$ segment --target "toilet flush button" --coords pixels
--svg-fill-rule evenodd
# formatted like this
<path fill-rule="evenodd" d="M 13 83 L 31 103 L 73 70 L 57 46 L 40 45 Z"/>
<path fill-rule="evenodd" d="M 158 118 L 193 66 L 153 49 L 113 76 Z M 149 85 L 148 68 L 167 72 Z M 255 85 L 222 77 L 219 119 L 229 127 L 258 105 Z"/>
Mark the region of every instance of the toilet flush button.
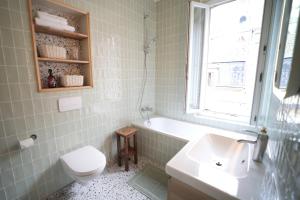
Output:
<path fill-rule="evenodd" d="M 59 111 L 62 112 L 73 110 L 77 110 L 82 108 L 82 100 L 81 96 L 76 96 L 78 97 L 70 97 L 60 98 L 58 101 L 58 103 Z"/>

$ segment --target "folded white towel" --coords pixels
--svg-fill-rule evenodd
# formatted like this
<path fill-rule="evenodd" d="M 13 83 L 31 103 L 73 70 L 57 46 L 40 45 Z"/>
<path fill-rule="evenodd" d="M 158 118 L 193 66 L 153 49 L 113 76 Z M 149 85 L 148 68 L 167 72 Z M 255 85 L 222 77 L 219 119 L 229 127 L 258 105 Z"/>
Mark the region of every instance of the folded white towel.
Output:
<path fill-rule="evenodd" d="M 42 19 L 38 18 L 35 18 L 35 22 L 37 25 L 50 27 L 56 29 L 60 30 L 64 30 L 72 32 L 75 32 L 75 28 L 72 26 L 59 24 L 51 21 L 49 20 Z"/>
<path fill-rule="evenodd" d="M 39 17 L 39 19 L 44 20 L 50 21 L 54 23 L 56 23 L 62 25 L 68 25 L 68 23 L 64 21 L 58 20 L 57 20 L 54 18 L 44 16 L 40 16 L 42 17 Z"/>
<path fill-rule="evenodd" d="M 50 14 L 46 12 L 38 11 L 37 10 L 37 15 L 39 18 L 48 20 L 53 21 L 57 21 L 55 22 L 63 24 L 68 25 L 67 19 L 65 19 L 65 18 Z"/>

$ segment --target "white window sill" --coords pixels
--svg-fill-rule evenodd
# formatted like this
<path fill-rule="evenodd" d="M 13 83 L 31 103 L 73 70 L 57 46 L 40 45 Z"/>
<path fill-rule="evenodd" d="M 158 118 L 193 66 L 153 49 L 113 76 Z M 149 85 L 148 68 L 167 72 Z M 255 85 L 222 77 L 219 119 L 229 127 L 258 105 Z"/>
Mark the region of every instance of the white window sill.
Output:
<path fill-rule="evenodd" d="M 199 113 L 193 114 L 192 114 L 194 118 L 201 119 L 201 123 L 206 125 L 223 129 L 231 131 L 235 131 L 241 133 L 245 133 L 245 130 L 248 130 L 257 131 L 257 127 L 248 123 L 247 122 L 234 120 L 235 117 L 230 117 L 230 119 L 219 118 L 215 116 L 205 115 Z"/>

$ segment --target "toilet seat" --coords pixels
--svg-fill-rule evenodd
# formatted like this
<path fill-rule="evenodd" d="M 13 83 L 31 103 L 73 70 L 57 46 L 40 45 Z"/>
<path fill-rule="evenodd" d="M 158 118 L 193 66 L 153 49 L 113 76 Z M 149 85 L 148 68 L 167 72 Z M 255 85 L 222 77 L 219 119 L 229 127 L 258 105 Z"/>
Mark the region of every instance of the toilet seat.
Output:
<path fill-rule="evenodd" d="M 70 171 L 73 175 L 78 176 L 88 176 L 96 173 L 103 170 L 106 164 L 106 159 L 104 154 L 95 148 L 91 146 L 86 146 L 79 149 L 73 151 L 64 155 L 60 158 L 61 160 L 64 164 Z"/>

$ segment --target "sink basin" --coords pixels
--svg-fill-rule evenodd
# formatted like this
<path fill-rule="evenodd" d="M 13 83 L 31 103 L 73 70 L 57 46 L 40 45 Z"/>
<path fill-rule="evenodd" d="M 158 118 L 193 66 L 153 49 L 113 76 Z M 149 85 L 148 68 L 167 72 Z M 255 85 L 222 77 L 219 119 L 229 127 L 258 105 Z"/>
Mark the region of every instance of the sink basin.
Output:
<path fill-rule="evenodd" d="M 231 176 L 237 178 L 242 178 L 246 176 L 249 170 L 249 166 L 251 157 L 250 150 L 250 145 L 243 143 L 239 143 L 234 139 L 214 134 L 207 134 L 200 139 L 187 153 L 188 158 L 194 161 L 199 163 L 200 171 L 207 173 L 212 173 L 216 174 L 223 173 Z"/>

